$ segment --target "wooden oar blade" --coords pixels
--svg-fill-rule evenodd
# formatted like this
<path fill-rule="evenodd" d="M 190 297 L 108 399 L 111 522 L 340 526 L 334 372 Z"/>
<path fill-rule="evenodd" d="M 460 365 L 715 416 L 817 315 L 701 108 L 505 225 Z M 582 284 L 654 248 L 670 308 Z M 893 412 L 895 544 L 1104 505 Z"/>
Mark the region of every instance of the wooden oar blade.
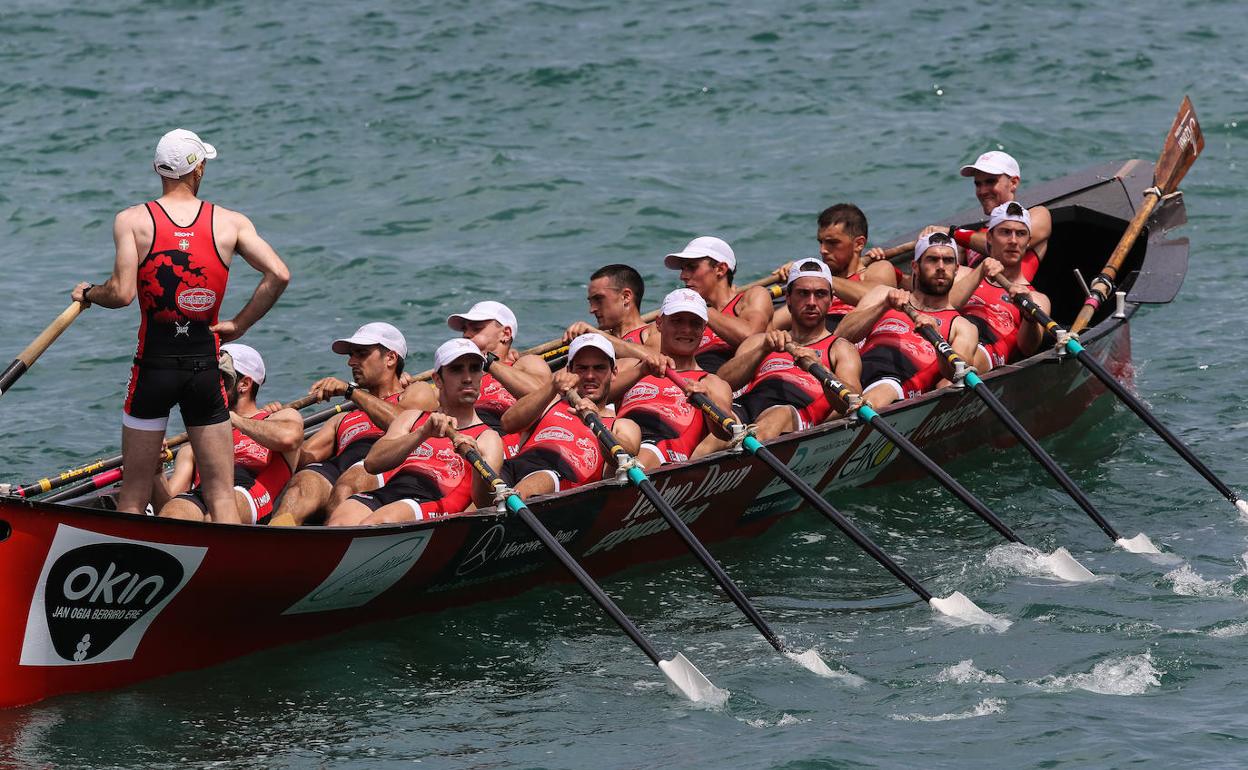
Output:
<path fill-rule="evenodd" d="M 730 692 L 715 686 L 682 654 L 677 652 L 671 660 L 659 660 L 658 666 L 675 692 L 693 702 L 710 706 L 719 706 L 727 701 Z"/>
<path fill-rule="evenodd" d="M 989 613 L 981 608 L 962 593 L 956 591 L 946 598 L 933 597 L 929 603 L 936 610 L 946 616 L 965 624 L 987 626 L 998 632 L 1002 632 L 1006 630 L 1012 625 L 1012 621 Z"/>
<path fill-rule="evenodd" d="M 1154 182 L 1161 190 L 1163 195 L 1174 191 L 1205 146 L 1202 130 L 1189 97 L 1185 96 L 1168 137 L 1154 172 Z"/>

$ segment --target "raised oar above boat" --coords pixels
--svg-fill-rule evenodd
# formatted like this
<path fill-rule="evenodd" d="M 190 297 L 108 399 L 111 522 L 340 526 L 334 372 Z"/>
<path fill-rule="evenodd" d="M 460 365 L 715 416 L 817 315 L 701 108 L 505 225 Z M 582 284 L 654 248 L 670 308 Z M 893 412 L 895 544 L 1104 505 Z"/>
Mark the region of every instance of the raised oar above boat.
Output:
<path fill-rule="evenodd" d="M 587 407 L 588 401 L 571 388 L 563 395 L 580 414 L 582 419 L 595 435 L 608 454 L 615 457 L 619 467 L 650 502 L 734 603 L 775 649 L 814 673 L 829 678 L 836 676 L 813 647 L 802 654 L 790 650 L 770 627 L 758 611 L 717 561 L 658 491 L 635 458 L 626 452 L 596 413 Z"/>
<path fill-rule="evenodd" d="M 591 597 L 661 671 L 675 690 L 691 701 L 711 705 L 722 705 L 729 696 L 729 692 L 716 687 L 679 651 L 669 660 L 663 660 L 651 643 L 545 526 L 540 522 L 515 491 L 509 488 L 478 452 L 465 443 L 458 441 L 459 434 L 453 431 L 452 435 L 456 448 L 494 490 L 496 499 L 522 520 L 544 546 L 574 578 Z"/>
<path fill-rule="evenodd" d="M 919 312 L 907 304 L 905 311 L 916 324 L 916 331 L 935 348 L 952 365 L 963 370 L 964 381 L 1067 493 L 1116 545 L 1132 553 L 1159 553 L 1158 549 L 1143 532 L 1130 539 L 1122 537 L 1099 512 L 1087 496 L 1074 481 L 1053 459 L 989 389 L 971 366 L 960 357 L 946 340 L 932 326 L 918 323 Z"/>
<path fill-rule="evenodd" d="M 0 396 L 7 392 L 11 387 L 73 322 L 88 304 L 75 301 L 59 314 L 0 374 Z"/>
<path fill-rule="evenodd" d="M 1181 457 L 1244 515 L 1248 516 L 1248 502 L 1243 499 L 1227 485 L 1193 453 L 1191 449 L 1159 421 L 1137 396 L 1132 394 L 1088 352 L 1081 345 L 1076 336 L 1063 329 L 1026 294 L 1019 294 L 1013 299 L 1023 312 L 1042 326 L 1057 338 L 1059 346 L 1063 347 L 1100 380 L 1120 400 L 1138 416 Z M 1004 288 L 1009 289 L 1008 283 Z"/>
<path fill-rule="evenodd" d="M 810 356 L 799 356 L 799 348 L 791 343 L 785 347 L 797 364 L 818 379 L 825 389 L 836 395 L 846 412 L 853 411 L 867 424 L 882 434 L 899 449 L 924 469 L 1008 541 L 1031 548 L 982 502 L 913 443 L 879 415 L 873 408 Z M 1072 582 L 1084 582 L 1092 580 L 1096 577 L 1081 564 L 1062 546 L 1050 554 L 1044 554 L 1033 548 L 1039 555 L 1039 561 L 1057 577 Z"/>
<path fill-rule="evenodd" d="M 741 422 L 732 416 L 724 413 L 703 394 L 690 392 L 688 383 L 669 367 L 667 375 L 685 394 L 692 403 L 739 438 L 744 449 L 767 465 L 789 486 L 819 512 L 831 521 L 851 540 L 929 605 L 941 613 L 970 623 L 985 625 L 1003 631 L 1011 625 L 1010 621 L 993 615 L 983 610 L 963 594 L 956 592 L 945 598 L 936 597 L 891 558 L 850 520 L 838 511 L 752 435 Z"/>

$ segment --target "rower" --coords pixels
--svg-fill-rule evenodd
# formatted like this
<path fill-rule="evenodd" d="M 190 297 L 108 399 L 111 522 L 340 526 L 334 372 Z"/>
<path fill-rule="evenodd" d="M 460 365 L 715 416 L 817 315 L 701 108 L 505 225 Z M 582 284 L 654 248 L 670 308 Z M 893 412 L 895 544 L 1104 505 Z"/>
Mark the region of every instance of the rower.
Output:
<path fill-rule="evenodd" d="M 773 330 L 751 336 L 743 343 L 734 357 L 722 366 L 717 374 L 735 391 L 745 388 L 734 404 L 734 409 L 743 423 L 755 425 L 755 437 L 761 441 L 786 433 L 807 428 L 840 415 L 833 407 L 821 383 L 795 363 L 793 356 L 784 349 L 791 342 L 834 373 L 837 378 L 855 392 L 860 390 L 859 380 L 861 363 L 856 346 L 826 330 L 826 317 L 832 302 L 833 275 L 824 262 L 809 259 L 797 262 L 789 272 L 786 284 L 786 309 L 793 322 L 793 331 Z M 696 457 L 726 448 L 729 444 L 709 435 L 692 455 Z"/>
<path fill-rule="evenodd" d="M 589 333 L 600 332 L 625 342 L 644 346 L 652 338 L 653 324 L 644 322 L 639 309 L 644 293 L 644 282 L 640 274 L 630 266 L 622 264 L 611 264 L 598 269 L 591 276 L 587 289 L 587 299 L 590 313 L 596 318 L 597 328 L 591 327 L 587 322 L 579 321 L 569 326 L 564 336 L 564 342 L 570 342 L 576 337 Z"/>
<path fill-rule="evenodd" d="M 122 452 L 126 471 L 117 500 L 118 511 L 142 513 L 151 499 L 154 468 L 158 467 L 170 411 L 177 403 L 191 443 L 198 455 L 204 494 L 212 521 L 238 522 L 231 485 L 232 467 L 230 416 L 218 368 L 218 344 L 239 338 L 271 308 L 290 280 L 289 269 L 246 216 L 197 198 L 207 160 L 217 158 L 217 150 L 186 129 L 177 129 L 164 135 L 155 149 L 154 170 L 161 178 L 163 194 L 155 200 L 120 211 L 114 220 L 115 262 L 111 277 L 104 284 L 78 283 L 70 294 L 75 301 L 111 308 L 126 307 L 138 296 L 141 315 L 137 347 L 123 409 Z M 232 320 L 218 321 L 231 261 L 235 252 L 263 275 L 250 300 Z"/>
<path fill-rule="evenodd" d="M 978 339 L 976 327 L 963 317 L 949 302 L 949 293 L 958 265 L 958 248 L 947 234 L 938 232 L 923 237 L 916 243 L 912 271 L 915 287 L 913 292 L 881 286 L 871 290 L 856 309 L 847 315 L 838 327 L 838 334 L 852 342 L 861 342 L 863 397 L 874 408 L 879 409 L 897 400 L 911 397 L 943 385 L 957 376 L 944 358 L 917 333 L 915 324 L 904 311 L 907 305 L 922 313 L 919 323 L 934 326 L 960 356 L 972 361 Z"/>
<path fill-rule="evenodd" d="M 834 331 L 840 320 L 857 305 L 871 288 L 878 285 L 900 287 L 904 279 L 900 271 L 890 263 L 882 259 L 884 251 L 875 247 L 864 254 L 868 233 L 868 220 L 859 207 L 850 203 L 838 203 L 822 211 L 817 218 L 817 237 L 821 258 L 828 267 L 833 278 L 833 299 L 826 316 L 827 331 Z M 770 327 L 776 329 L 791 329 L 791 319 L 787 305 L 776 310 Z M 774 271 L 779 282 L 786 282 L 795 262 Z"/>
<path fill-rule="evenodd" d="M 476 302 L 467 312 L 450 315 L 447 320 L 448 326 L 474 342 L 485 357 L 485 374 L 481 381 L 480 396 L 476 405 L 477 413 L 492 429 L 502 435 L 501 416 L 524 395 L 547 386 L 551 378 L 550 366 L 539 356 L 532 354 L 521 355 L 512 348 L 518 335 L 518 327 L 515 315 L 506 305 L 495 301 Z M 511 457 L 519 447 L 519 437 L 505 434 L 504 442 Z"/>
<path fill-rule="evenodd" d="M 405 338 L 397 328 L 382 321 L 362 325 L 352 336 L 334 341 L 331 346 L 332 352 L 347 356 L 347 364 L 353 374 L 351 383 L 335 377 L 322 378 L 312 385 L 309 391 L 323 401 L 340 395 L 357 408 L 332 417 L 305 442 L 300 457 L 300 467 L 279 504 L 270 524 L 289 526 L 298 525 L 326 515 L 353 494 L 378 488 L 385 480 L 363 470 L 363 459 L 394 418 L 404 409 L 429 409 L 437 405 L 437 394 L 427 382 L 414 382 L 405 389 L 400 383 L 408 350 Z"/>
<path fill-rule="evenodd" d="M 499 475 L 523 497 L 567 490 L 601 479 L 614 472 L 614 459 L 606 456 L 597 438 L 562 394 L 572 389 L 588 401 L 630 456 L 637 454 L 641 438 L 640 429 L 632 420 L 613 418 L 614 410 L 608 400 L 616 370 L 615 352 L 610 341 L 601 334 L 587 333 L 573 339 L 569 347 L 567 368 L 556 372 L 547 388 L 526 395 L 507 411 L 502 420 L 504 430 L 525 436 L 517 455 L 503 462 Z"/>
<path fill-rule="evenodd" d="M 708 315 L 706 301 L 694 290 L 686 288 L 671 292 L 664 299 L 656 324 L 661 346 L 659 359 L 631 360 L 620 364 L 612 388 L 612 399 L 621 392 L 625 393 L 618 416 L 630 418 L 640 426 L 641 442 L 637 457 L 647 472 L 667 462 L 686 461 L 710 430 L 723 439 L 733 438 L 731 433 L 691 404 L 683 392 L 664 375 L 667 367 L 673 367 L 694 392 L 702 393 L 725 412 L 731 410 L 731 389 L 723 380 L 700 367 L 695 356 L 704 337 Z"/>
<path fill-rule="evenodd" d="M 503 461 L 503 446 L 499 435 L 484 422 L 474 408 L 480 394 L 485 357 L 474 342 L 460 337 L 443 343 L 435 353 L 433 380 L 437 387 L 439 399 L 437 411 L 408 410 L 401 413 L 365 456 L 364 467 L 370 474 L 386 474 L 388 482 L 374 491 L 353 495 L 335 509 L 327 522 L 331 526 L 371 525 L 419 521 L 464 512 L 472 503 L 485 508 L 493 502 L 494 490 L 473 470 L 456 450 L 462 442 L 477 450 L 490 467 L 498 467 Z M 454 444 L 449 434 L 453 431 L 459 431 Z"/>
<path fill-rule="evenodd" d="M 303 422 L 298 410 L 288 407 L 271 414 L 257 405 L 258 390 L 265 380 L 265 365 L 259 353 L 249 346 L 239 343 L 221 345 L 219 366 L 226 388 L 233 433 L 233 495 L 237 517 L 245 524 L 253 524 L 270 513 L 274 502 L 292 476 L 303 439 Z M 159 509 L 159 516 L 194 521 L 209 521 L 207 506 L 197 473 L 193 448 L 185 445 L 177 454 L 172 475 L 167 481 L 160 474 L 156 482 L 156 496 L 163 504 Z"/>
<path fill-rule="evenodd" d="M 1027 292 L 1046 314 L 1052 305 L 1046 295 L 1030 288 L 1030 281 L 1023 268 L 1024 253 L 1030 238 L 1030 213 L 1020 204 L 1011 200 L 994 208 L 988 221 L 987 242 L 988 256 L 983 262 L 984 278 L 968 301 L 961 308 L 962 314 L 978 328 L 979 336 L 975 365 L 978 371 L 984 372 L 1031 354 L 1038 348 L 1043 338 L 1042 326 L 1033 321 L 1024 321 L 1019 308 L 1011 298 L 1021 292 Z M 1013 285 L 1010 290 L 1002 289 L 993 279 L 1003 279 Z"/>
<path fill-rule="evenodd" d="M 742 291 L 733 284 L 737 264 L 735 255 L 728 243 L 716 237 L 704 236 L 691 240 L 683 250 L 666 255 L 664 263 L 667 268 L 680 271 L 680 278 L 687 288 L 694 290 L 705 300 L 707 307 L 707 329 L 698 348 L 696 358 L 700 368 L 713 373 L 732 356 L 739 345 L 750 335 L 764 331 L 772 320 L 773 307 L 769 290 L 758 285 Z"/>

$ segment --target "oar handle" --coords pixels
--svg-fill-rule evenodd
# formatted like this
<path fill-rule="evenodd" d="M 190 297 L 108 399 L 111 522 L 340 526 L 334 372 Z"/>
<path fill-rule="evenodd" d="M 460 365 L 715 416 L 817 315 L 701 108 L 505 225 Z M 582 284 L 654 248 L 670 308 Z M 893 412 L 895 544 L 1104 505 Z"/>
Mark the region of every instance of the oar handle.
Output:
<path fill-rule="evenodd" d="M 834 376 L 830 370 L 823 366 L 814 358 L 808 355 L 799 355 L 801 347 L 791 342 L 785 345 L 785 351 L 791 355 L 798 366 L 812 375 L 827 389 L 835 393 L 843 408 L 850 410 L 856 409 L 861 402 L 859 395 Z"/>
<path fill-rule="evenodd" d="M 741 422 L 731 415 L 724 412 L 717 406 L 703 393 L 691 392 L 689 382 L 683 378 L 672 368 L 668 367 L 665 372 L 666 376 L 680 388 L 688 400 L 728 431 L 733 431 L 733 426 L 743 426 Z"/>
<path fill-rule="evenodd" d="M 965 360 L 955 351 L 950 343 L 935 329 L 928 325 L 919 323 L 920 313 L 908 303 L 902 308 L 914 323 L 916 332 L 937 350 L 938 354 L 947 360 L 954 368 L 960 363 L 967 368 L 968 383 L 973 378 L 978 382 L 978 378 Z"/>
<path fill-rule="evenodd" d="M 7 391 L 35 362 L 42 354 L 73 322 L 87 305 L 74 301 L 51 322 L 0 374 L 0 395 Z"/>

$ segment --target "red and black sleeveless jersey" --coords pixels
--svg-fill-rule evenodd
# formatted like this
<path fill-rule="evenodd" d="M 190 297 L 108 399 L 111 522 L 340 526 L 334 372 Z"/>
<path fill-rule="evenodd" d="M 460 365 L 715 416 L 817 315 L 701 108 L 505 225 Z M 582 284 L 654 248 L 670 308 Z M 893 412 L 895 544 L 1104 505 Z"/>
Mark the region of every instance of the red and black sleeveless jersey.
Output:
<path fill-rule="evenodd" d="M 708 323 L 704 331 L 701 342 L 695 354 L 698 364 L 709 373 L 713 373 L 733 355 L 735 348 L 717 334 Z M 737 313 L 736 307 L 744 296 L 745 292 L 738 292 L 724 307 L 720 312 L 724 315 L 736 317 Z"/>
<path fill-rule="evenodd" d="M 361 440 L 379 438 L 384 434 L 384 430 L 376 425 L 364 410 L 358 408 L 343 415 L 336 428 L 333 456 L 337 456 L 352 443 Z M 387 403 L 397 404 L 402 394 L 401 390 L 384 398 Z"/>
<path fill-rule="evenodd" d="M 602 479 L 606 460 L 599 441 L 590 429 L 575 412 L 567 401 L 560 399 L 550 406 L 535 424 L 516 456 L 521 457 L 531 452 L 546 456 L 556 465 L 562 481 L 559 489 L 564 490 Z M 601 416 L 601 420 L 608 429 L 613 425 L 614 417 Z"/>
<path fill-rule="evenodd" d="M 415 476 L 427 490 L 428 501 L 437 504 L 430 510 L 442 514 L 459 513 L 466 509 L 472 498 L 472 470 L 466 460 L 456 452 L 452 440 L 445 437 L 431 437 L 412 451 L 395 472 L 395 476 L 404 475 Z M 491 428 L 483 422 L 468 427 L 458 428 L 458 432 L 475 439 Z M 411 427 L 413 433 L 428 421 L 430 413 L 424 412 Z"/>
<path fill-rule="evenodd" d="M 916 332 L 914 322 L 903 312 L 891 309 L 884 313 L 863 342 L 860 352 L 863 363 L 862 384 L 867 385 L 879 379 L 876 374 L 896 378 L 906 398 L 932 389 L 941 378 L 938 353 L 935 348 Z M 953 308 L 939 311 L 923 311 L 936 320 L 941 336 L 948 340 L 953 321 L 961 314 Z"/>
<path fill-rule="evenodd" d="M 617 417 L 628 417 L 638 424 L 641 429 L 643 442 L 653 443 L 663 452 L 665 461 L 685 461 L 709 431 L 699 409 L 691 404 L 681 389 L 667 377 L 648 375 L 639 380 L 625 395 Z M 677 372 L 683 379 L 696 382 L 707 376 L 709 372 L 702 370 Z"/>
<path fill-rule="evenodd" d="M 235 467 L 245 469 L 255 481 L 260 483 L 275 497 L 292 477 L 292 470 L 283 453 L 271 450 L 235 428 L 233 433 Z M 252 416 L 252 419 L 263 420 L 269 417 L 270 413 L 262 411 Z"/>
<path fill-rule="evenodd" d="M 217 321 L 228 278 L 228 267 L 218 252 L 213 231 L 214 205 L 203 201 L 194 221 L 185 226 L 175 224 L 157 201 L 150 201 L 145 205 L 154 224 L 152 245 L 137 267 L 137 294 L 141 315 L 136 356 L 217 356 L 219 339 L 209 328 Z"/>
<path fill-rule="evenodd" d="M 644 345 L 645 343 L 643 338 L 645 330 L 649 327 L 649 323 L 636 328 L 625 333 L 620 337 L 623 341 L 639 345 Z"/>
<path fill-rule="evenodd" d="M 1008 292 L 984 279 L 962 308 L 962 314 L 979 328 L 981 343 L 990 354 L 994 366 L 1002 365 L 1018 355 L 1018 335 L 1022 321 L 1021 310 L 1010 300 Z"/>
<path fill-rule="evenodd" d="M 779 385 L 785 393 L 798 398 L 791 404 L 800 410 L 810 407 L 809 414 L 811 423 L 818 423 L 832 410 L 821 383 L 812 375 L 797 365 L 792 355 L 784 351 L 777 351 L 767 355 L 760 363 L 741 397 L 742 402 L 760 388 L 769 389 Z M 819 363 L 830 370 L 829 362 L 831 357 L 830 349 L 837 337 L 831 333 L 817 341 L 803 346 L 815 352 Z"/>

